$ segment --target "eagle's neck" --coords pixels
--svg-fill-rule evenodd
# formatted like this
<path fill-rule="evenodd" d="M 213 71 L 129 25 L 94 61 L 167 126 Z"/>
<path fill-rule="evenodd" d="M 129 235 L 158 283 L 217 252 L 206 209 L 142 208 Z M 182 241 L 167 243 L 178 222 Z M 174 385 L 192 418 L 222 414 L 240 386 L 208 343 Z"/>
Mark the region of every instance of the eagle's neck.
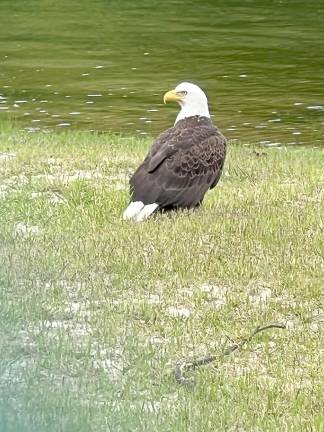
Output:
<path fill-rule="evenodd" d="M 188 104 L 181 105 L 181 109 L 176 119 L 175 124 L 180 120 L 190 117 L 192 117 L 197 116 L 210 118 L 210 115 L 207 102 L 203 101 L 199 102 Z"/>

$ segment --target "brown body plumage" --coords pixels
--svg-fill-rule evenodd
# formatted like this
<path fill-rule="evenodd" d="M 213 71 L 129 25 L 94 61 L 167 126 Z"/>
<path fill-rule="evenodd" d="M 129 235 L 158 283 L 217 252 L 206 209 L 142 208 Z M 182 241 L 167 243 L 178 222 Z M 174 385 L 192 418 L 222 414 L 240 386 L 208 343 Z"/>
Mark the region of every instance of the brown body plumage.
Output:
<path fill-rule="evenodd" d="M 209 118 L 196 115 L 180 120 L 172 127 L 163 132 L 155 141 L 144 161 L 135 172 L 130 181 L 132 201 L 142 201 L 144 205 L 154 203 L 158 204 L 159 209 L 166 210 L 182 208 L 192 208 L 200 205 L 207 190 L 215 187 L 221 175 L 226 153 L 226 140 L 218 128 L 214 126 Z"/>

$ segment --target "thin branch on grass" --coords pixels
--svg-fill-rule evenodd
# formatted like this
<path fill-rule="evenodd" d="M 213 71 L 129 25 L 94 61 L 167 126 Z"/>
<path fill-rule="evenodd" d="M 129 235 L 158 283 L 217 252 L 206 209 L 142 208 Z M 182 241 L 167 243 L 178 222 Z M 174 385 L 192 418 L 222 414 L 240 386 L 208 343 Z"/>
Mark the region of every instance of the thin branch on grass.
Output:
<path fill-rule="evenodd" d="M 175 378 L 178 383 L 185 386 L 190 387 L 194 387 L 194 381 L 187 379 L 184 375 L 185 371 L 191 370 L 211 363 L 215 361 L 220 356 L 207 354 L 205 357 L 190 362 L 178 363 L 175 368 L 174 373 Z M 286 324 L 269 324 L 271 325 L 257 327 L 249 336 L 243 339 L 239 342 L 231 345 L 224 350 L 222 354 L 226 356 L 241 348 L 246 344 L 251 341 L 254 336 L 263 331 L 274 328 L 281 329 L 287 329 Z"/>

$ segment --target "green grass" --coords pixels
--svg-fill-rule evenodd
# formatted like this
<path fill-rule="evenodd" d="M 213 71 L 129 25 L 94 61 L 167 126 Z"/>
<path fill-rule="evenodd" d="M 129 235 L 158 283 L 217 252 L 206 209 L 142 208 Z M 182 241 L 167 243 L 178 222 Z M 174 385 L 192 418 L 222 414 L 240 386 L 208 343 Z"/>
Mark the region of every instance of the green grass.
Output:
<path fill-rule="evenodd" d="M 164 431 L 324 431 L 322 368 L 323 305 L 321 301 L 323 255 L 323 149 L 230 147 L 223 177 L 217 188 L 208 194 L 200 211 L 156 216 L 142 224 L 121 221 L 121 214 L 128 201 L 127 183 L 129 176 L 145 154 L 150 141 L 115 135 L 99 135 L 87 133 L 53 134 L 28 134 L 2 128 L 0 139 L 0 432 Z M 209 353 L 219 356 L 219 361 L 188 373 L 196 384 L 193 390 L 177 384 L 172 372 L 176 363 L 201 357 Z M 258 334 L 240 350 L 227 357 L 222 354 L 226 346 L 247 336 L 258 326 L 286 322 L 287 330 L 273 329 Z"/>

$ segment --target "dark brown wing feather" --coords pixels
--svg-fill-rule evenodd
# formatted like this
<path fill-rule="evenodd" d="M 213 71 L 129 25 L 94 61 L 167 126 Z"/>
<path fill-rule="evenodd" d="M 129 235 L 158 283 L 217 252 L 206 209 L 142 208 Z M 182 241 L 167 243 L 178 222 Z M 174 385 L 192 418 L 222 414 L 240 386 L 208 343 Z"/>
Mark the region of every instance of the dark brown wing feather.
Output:
<path fill-rule="evenodd" d="M 153 144 L 147 156 L 130 180 L 132 201 L 141 201 L 145 204 L 158 203 L 160 208 L 191 208 L 199 205 L 208 189 L 216 186 L 221 174 L 226 152 L 226 141 L 224 137 L 208 118 L 195 116 L 180 121 L 173 127 L 162 133 Z"/>

